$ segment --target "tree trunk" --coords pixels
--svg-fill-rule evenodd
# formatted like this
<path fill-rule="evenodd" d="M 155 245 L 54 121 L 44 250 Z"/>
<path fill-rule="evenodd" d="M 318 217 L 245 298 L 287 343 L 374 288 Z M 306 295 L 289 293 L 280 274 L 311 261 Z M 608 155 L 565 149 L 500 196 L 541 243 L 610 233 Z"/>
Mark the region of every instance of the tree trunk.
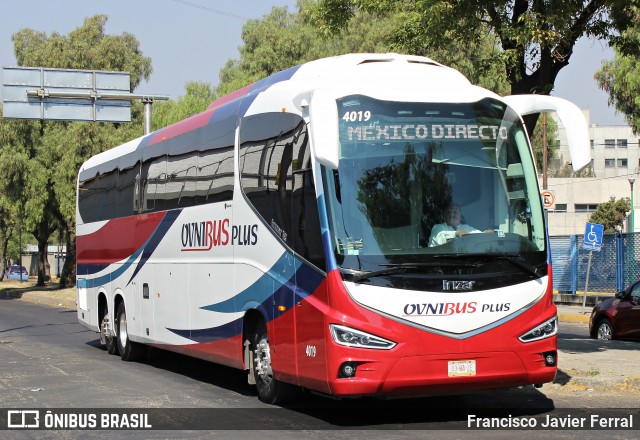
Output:
<path fill-rule="evenodd" d="M 38 268 L 38 277 L 37 286 L 44 286 L 46 281 L 48 280 L 47 267 L 47 259 L 48 241 L 51 235 L 57 228 L 51 219 L 49 212 L 45 211 L 42 218 L 33 232 L 34 236 L 38 242 L 38 260 L 37 264 Z"/>
<path fill-rule="evenodd" d="M 75 228 L 72 223 L 67 223 L 65 228 L 66 250 L 66 255 L 64 264 L 60 279 L 60 288 L 75 287 L 76 277 L 76 243 Z"/>
<path fill-rule="evenodd" d="M 38 279 L 37 286 L 44 286 L 46 281 L 49 279 L 49 275 L 47 273 L 46 263 L 48 247 L 48 236 L 45 240 L 38 239 L 38 259 L 37 263 L 38 271 Z"/>

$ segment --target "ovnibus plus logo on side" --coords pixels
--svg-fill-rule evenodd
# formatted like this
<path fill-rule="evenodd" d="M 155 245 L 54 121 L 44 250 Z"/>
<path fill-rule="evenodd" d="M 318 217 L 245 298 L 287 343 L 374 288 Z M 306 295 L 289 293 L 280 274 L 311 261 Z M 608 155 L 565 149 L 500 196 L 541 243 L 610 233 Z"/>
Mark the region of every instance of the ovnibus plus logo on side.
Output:
<path fill-rule="evenodd" d="M 227 218 L 210 221 L 212 220 L 198 222 L 184 223 L 181 229 L 181 237 L 182 247 L 181 251 L 185 252 L 190 251 L 209 251 L 214 247 L 231 245 L 251 246 L 256 245 L 258 238 L 258 225 L 235 225 L 230 227 L 230 220 Z"/>

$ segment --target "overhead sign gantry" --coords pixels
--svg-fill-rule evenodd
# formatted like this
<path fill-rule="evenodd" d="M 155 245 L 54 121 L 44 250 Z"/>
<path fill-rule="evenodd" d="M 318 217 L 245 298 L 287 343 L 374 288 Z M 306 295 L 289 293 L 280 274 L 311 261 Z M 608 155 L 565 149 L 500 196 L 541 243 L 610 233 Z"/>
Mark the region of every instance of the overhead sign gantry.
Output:
<path fill-rule="evenodd" d="M 128 72 L 60 69 L 36 67 L 3 67 L 3 118 L 19 119 L 59 120 L 76 121 L 111 122 L 131 122 L 130 100 L 140 99 L 145 104 L 145 134 L 151 131 L 151 104 L 156 100 L 166 100 L 170 98 L 165 95 L 155 95 L 135 94 L 130 92 L 130 76 Z"/>

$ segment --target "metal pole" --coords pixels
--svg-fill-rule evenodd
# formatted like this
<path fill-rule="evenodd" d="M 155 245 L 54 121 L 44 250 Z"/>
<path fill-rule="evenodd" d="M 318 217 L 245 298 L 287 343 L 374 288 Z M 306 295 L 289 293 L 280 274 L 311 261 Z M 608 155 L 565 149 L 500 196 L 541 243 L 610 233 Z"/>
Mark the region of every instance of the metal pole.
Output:
<path fill-rule="evenodd" d="M 21 284 L 23 282 L 22 265 L 22 211 L 20 215 L 19 234 L 19 262 L 20 280 Z"/>
<path fill-rule="evenodd" d="M 585 289 L 583 297 L 583 301 L 582 308 L 586 307 L 586 301 L 588 289 L 588 287 L 590 272 L 592 257 L 592 251 L 590 251 L 589 254 L 588 265 L 587 272 L 586 276 Z"/>
<path fill-rule="evenodd" d="M 152 128 L 152 109 L 153 99 L 149 98 L 141 99 L 144 106 L 144 134 L 146 135 L 150 133 Z"/>
<path fill-rule="evenodd" d="M 548 190 L 548 162 L 547 158 L 548 154 L 547 131 L 546 113 L 542 112 L 542 124 L 543 131 L 542 135 L 543 151 L 543 177 L 542 182 L 543 190 Z M 544 214 L 545 224 L 548 229 L 548 209 L 544 208 Z"/>
<path fill-rule="evenodd" d="M 628 180 L 630 184 L 631 194 L 631 204 L 630 222 L 631 244 L 631 262 L 630 269 L 631 279 L 634 283 L 636 279 L 635 270 L 635 257 L 636 253 L 635 248 L 635 234 L 634 211 L 634 189 L 635 177 L 629 177 Z"/>
<path fill-rule="evenodd" d="M 630 184 L 631 192 L 631 204 L 630 225 L 630 232 L 633 233 L 635 232 L 634 217 L 634 186 L 635 178 L 632 177 L 628 179 L 628 180 Z"/>
<path fill-rule="evenodd" d="M 543 153 L 543 188 L 544 190 L 548 189 L 547 185 L 548 171 L 548 153 L 547 130 L 547 122 L 546 113 L 542 113 L 542 129 L 543 129 L 542 133 Z"/>

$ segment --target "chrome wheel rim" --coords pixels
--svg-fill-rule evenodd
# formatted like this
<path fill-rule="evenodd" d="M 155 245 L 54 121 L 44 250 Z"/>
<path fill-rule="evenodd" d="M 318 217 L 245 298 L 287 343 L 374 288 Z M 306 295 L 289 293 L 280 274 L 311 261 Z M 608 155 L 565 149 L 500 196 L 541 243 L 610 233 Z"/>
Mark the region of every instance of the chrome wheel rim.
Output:
<path fill-rule="evenodd" d="M 259 341 L 256 348 L 255 353 L 255 371 L 257 376 L 266 384 L 270 384 L 273 379 L 273 373 L 271 365 L 270 350 L 268 339 L 264 338 Z"/>
<path fill-rule="evenodd" d="M 127 324 L 126 319 L 126 313 L 121 313 L 119 319 L 118 333 L 120 342 L 123 347 L 125 346 L 128 340 Z"/>
<path fill-rule="evenodd" d="M 602 323 L 598 328 L 598 339 L 601 340 L 611 340 L 612 338 L 612 330 L 610 326 L 606 323 Z"/>

